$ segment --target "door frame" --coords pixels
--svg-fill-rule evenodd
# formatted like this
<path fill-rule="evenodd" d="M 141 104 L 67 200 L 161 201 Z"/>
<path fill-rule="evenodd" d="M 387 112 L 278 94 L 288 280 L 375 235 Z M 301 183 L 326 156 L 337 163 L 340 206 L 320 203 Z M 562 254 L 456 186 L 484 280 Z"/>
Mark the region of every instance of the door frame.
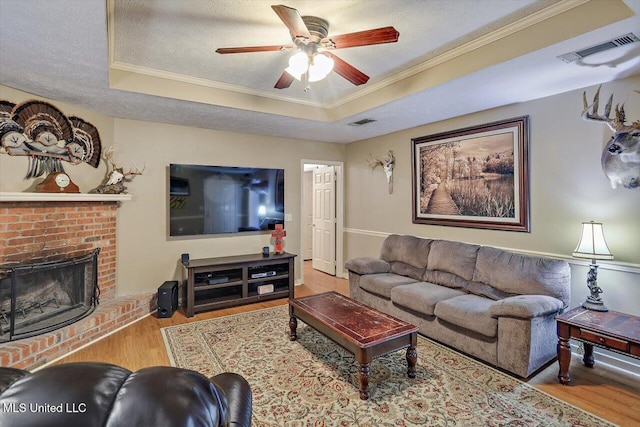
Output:
<path fill-rule="evenodd" d="M 340 161 L 302 159 L 300 168 L 301 196 L 300 211 L 299 211 L 301 227 L 302 226 L 303 208 L 305 194 L 303 182 L 304 180 L 304 170 L 305 164 L 336 166 L 336 234 L 335 238 L 336 244 L 336 249 L 335 253 L 336 259 L 336 277 L 345 278 L 347 277 L 344 272 L 344 248 L 343 244 L 344 230 L 344 162 Z M 304 268 L 301 268 L 301 281 L 304 282 Z M 300 247 L 302 247 L 302 231 L 300 234 Z"/>

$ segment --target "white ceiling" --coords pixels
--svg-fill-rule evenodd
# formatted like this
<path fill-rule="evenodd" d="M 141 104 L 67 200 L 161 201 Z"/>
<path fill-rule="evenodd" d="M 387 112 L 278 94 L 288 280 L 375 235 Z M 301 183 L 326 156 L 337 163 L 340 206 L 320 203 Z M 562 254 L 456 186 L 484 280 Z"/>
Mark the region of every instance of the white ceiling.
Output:
<path fill-rule="evenodd" d="M 88 108 L 110 116 L 308 140 L 347 143 L 494 107 L 530 100 L 640 73 L 640 43 L 631 44 L 569 64 L 556 59 L 558 55 L 595 45 L 633 31 L 640 37 L 640 0 L 397 0 L 283 1 L 304 15 L 315 15 L 330 21 L 329 36 L 392 25 L 400 32 L 399 42 L 333 51 L 338 56 L 371 77 L 368 83 L 355 87 L 334 72 L 306 92 L 298 81 L 282 91 L 273 88 L 292 52 L 268 52 L 222 55 L 213 52 L 219 47 L 290 44 L 289 32 L 270 6 L 279 2 L 236 0 L 127 0 L 0 0 L 0 84 L 36 95 Z M 377 121 L 357 128 L 347 123 L 369 117 Z"/>

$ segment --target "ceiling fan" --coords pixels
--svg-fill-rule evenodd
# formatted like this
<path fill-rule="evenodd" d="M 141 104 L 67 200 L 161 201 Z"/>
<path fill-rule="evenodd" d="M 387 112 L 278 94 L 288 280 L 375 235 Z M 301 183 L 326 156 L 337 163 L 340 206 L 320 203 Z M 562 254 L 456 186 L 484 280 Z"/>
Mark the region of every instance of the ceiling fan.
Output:
<path fill-rule="evenodd" d="M 220 48 L 215 51 L 220 54 L 244 53 L 274 51 L 285 51 L 296 48 L 300 51 L 289 59 L 289 64 L 276 83 L 274 87 L 278 89 L 284 89 L 289 87 L 295 79 L 303 81 L 305 85 L 305 92 L 309 88 L 307 83 L 320 80 L 327 76 L 332 70 L 355 85 L 360 85 L 365 83 L 369 80 L 368 76 L 345 61 L 330 52 L 331 50 L 362 46 L 397 42 L 400 33 L 391 26 L 328 37 L 329 22 L 321 18 L 312 16 L 301 16 L 296 9 L 282 5 L 271 5 L 273 9 L 290 31 L 293 44 L 289 45 L 254 46 L 242 47 Z"/>

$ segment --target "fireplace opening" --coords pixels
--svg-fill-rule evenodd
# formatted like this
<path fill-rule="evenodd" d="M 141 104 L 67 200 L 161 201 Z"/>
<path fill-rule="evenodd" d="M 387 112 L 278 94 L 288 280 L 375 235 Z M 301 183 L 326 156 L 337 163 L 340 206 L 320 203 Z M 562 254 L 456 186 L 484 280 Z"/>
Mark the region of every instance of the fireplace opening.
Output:
<path fill-rule="evenodd" d="M 0 343 L 29 337 L 49 332 L 75 322 L 91 313 L 99 302 L 98 269 L 99 248 L 83 256 L 59 260 L 9 266 L 0 266 Z"/>

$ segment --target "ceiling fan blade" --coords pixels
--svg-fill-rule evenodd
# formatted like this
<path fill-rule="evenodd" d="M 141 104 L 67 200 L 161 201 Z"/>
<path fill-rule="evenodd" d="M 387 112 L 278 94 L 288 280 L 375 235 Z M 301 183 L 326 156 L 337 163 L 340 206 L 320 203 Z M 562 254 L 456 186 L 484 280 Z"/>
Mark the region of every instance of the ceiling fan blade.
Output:
<path fill-rule="evenodd" d="M 361 85 L 365 83 L 369 80 L 369 76 L 365 74 L 351 65 L 330 52 L 323 52 L 323 54 L 330 57 L 334 60 L 334 64 L 333 71 L 341 76 L 355 85 Z"/>
<path fill-rule="evenodd" d="M 271 7 L 280 18 L 290 31 L 293 36 L 300 36 L 310 38 L 311 36 L 308 29 L 303 21 L 301 16 L 297 10 L 283 5 L 272 5 Z"/>
<path fill-rule="evenodd" d="M 294 80 L 294 77 L 290 74 L 287 72 L 285 70 L 278 80 L 275 85 L 274 88 L 280 89 L 284 89 L 290 87 L 290 86 Z"/>
<path fill-rule="evenodd" d="M 270 46 L 259 46 L 239 47 L 223 48 L 219 48 L 214 52 L 221 54 L 246 53 L 257 52 L 277 51 L 281 51 L 290 49 L 294 47 L 293 45 L 274 45 Z"/>
<path fill-rule="evenodd" d="M 381 28 L 351 33 L 328 37 L 320 41 L 322 44 L 335 45 L 334 49 L 339 49 L 362 46 L 397 42 L 400 34 L 394 27 L 390 26 Z"/>

